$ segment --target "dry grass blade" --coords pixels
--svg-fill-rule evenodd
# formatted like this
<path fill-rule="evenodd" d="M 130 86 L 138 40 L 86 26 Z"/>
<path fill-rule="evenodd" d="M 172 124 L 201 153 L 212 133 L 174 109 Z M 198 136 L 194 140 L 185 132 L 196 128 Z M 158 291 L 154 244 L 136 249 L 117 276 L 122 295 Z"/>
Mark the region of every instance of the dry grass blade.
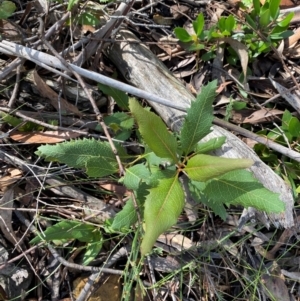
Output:
<path fill-rule="evenodd" d="M 0 228 L 6 239 L 14 245 L 16 244 L 18 240 L 17 239 L 12 228 L 12 211 L 10 210 L 0 210 L 0 218 L 1 220 L 0 224 Z M 14 189 L 12 188 L 7 188 L 5 191 L 3 196 L 0 201 L 0 206 L 13 208 L 15 206 L 13 205 L 14 199 Z"/>
<path fill-rule="evenodd" d="M 79 111 L 77 107 L 73 105 L 68 102 L 63 98 L 58 96 L 58 94 L 49 87 L 42 79 L 38 74 L 36 70 L 33 74 L 34 81 L 36 85 L 36 87 L 41 95 L 42 96 L 49 99 L 54 108 L 58 111 L 62 111 L 64 113 L 73 113 L 78 116 L 82 116 L 83 114 Z"/>

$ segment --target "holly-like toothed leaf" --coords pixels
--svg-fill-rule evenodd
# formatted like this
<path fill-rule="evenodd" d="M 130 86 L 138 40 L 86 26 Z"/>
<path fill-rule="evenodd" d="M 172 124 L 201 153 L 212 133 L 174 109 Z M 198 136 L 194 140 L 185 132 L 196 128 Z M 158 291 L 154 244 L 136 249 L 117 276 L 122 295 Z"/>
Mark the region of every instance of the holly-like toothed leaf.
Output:
<path fill-rule="evenodd" d="M 144 255 L 150 252 L 158 236 L 167 230 L 177 222 L 177 219 L 181 212 L 184 206 L 184 193 L 180 183 L 177 176 L 172 178 L 160 180 L 158 186 L 154 188 L 149 189 L 149 193 L 146 199 L 145 204 L 144 212 L 145 226 L 145 234 L 141 246 L 141 254 Z"/>
<path fill-rule="evenodd" d="M 195 149 L 195 153 L 207 153 L 220 148 L 225 142 L 226 141 L 226 137 L 224 136 L 220 136 L 222 137 L 216 137 L 209 140 L 205 142 L 200 142 L 196 145 Z"/>
<path fill-rule="evenodd" d="M 77 239 L 83 242 L 91 242 L 94 236 L 94 231 L 99 231 L 93 225 L 85 224 L 81 222 L 69 220 L 64 220 L 54 225 L 49 227 L 41 234 L 30 241 L 31 244 L 35 244 L 44 241 L 62 240 Z"/>
<path fill-rule="evenodd" d="M 98 141 L 94 139 L 84 139 L 80 140 L 74 140 L 61 143 L 54 145 L 43 145 L 39 147 L 35 154 L 39 156 L 44 158 L 49 161 L 57 161 L 66 164 L 71 167 L 78 168 L 85 168 L 88 161 L 92 159 L 99 159 L 100 157 L 114 166 L 117 166 L 117 162 L 114 154 L 111 149 L 110 145 L 106 142 Z"/>
<path fill-rule="evenodd" d="M 250 159 L 235 159 L 219 157 L 212 156 L 208 155 L 200 154 L 194 156 L 190 159 L 189 159 L 187 164 L 184 170 L 187 174 L 190 179 L 197 181 L 204 182 L 208 180 L 222 175 L 230 171 L 238 169 L 246 168 L 250 167 L 254 162 Z"/>
<path fill-rule="evenodd" d="M 129 109 L 128 102 L 128 95 L 124 92 L 115 88 L 102 84 L 98 83 L 98 86 L 99 88 L 103 93 L 108 95 L 112 97 L 116 102 L 120 108 L 127 110 Z"/>
<path fill-rule="evenodd" d="M 192 101 L 191 106 L 188 110 L 181 132 L 181 137 L 182 149 L 185 154 L 189 154 L 191 150 L 193 150 L 196 144 L 197 143 L 210 132 L 210 129 L 212 125 L 213 117 L 213 110 L 212 105 L 215 98 L 216 94 L 217 81 L 215 80 L 202 88 L 201 93 L 198 95 L 196 100 Z"/>
<path fill-rule="evenodd" d="M 194 200 L 199 203 L 202 203 L 208 207 L 213 210 L 213 212 L 225 221 L 227 216 L 227 212 L 225 207 L 223 203 L 215 201 L 210 199 L 205 195 L 204 196 L 203 191 L 205 187 L 205 183 L 201 182 L 193 181 L 190 180 L 188 184 L 189 186 L 189 190 Z"/>
<path fill-rule="evenodd" d="M 137 214 L 136 208 L 134 207 L 133 200 L 130 198 L 126 203 L 122 210 L 118 213 L 116 215 L 113 220 L 113 222 L 111 226 L 112 229 L 116 231 L 127 230 L 134 224 L 136 223 L 138 219 Z"/>
<path fill-rule="evenodd" d="M 108 161 L 101 157 L 96 157 L 98 158 L 93 157 L 95 158 L 88 159 L 88 160 L 85 167 L 86 167 L 86 172 L 89 177 L 102 177 L 114 174 L 115 173 L 119 170 L 118 169 L 116 166 L 116 164 L 112 164 L 108 162 Z"/>
<path fill-rule="evenodd" d="M 103 238 L 100 232 L 98 231 L 94 233 L 94 236 L 93 241 L 87 244 L 85 253 L 84 254 L 82 262 L 83 265 L 87 265 L 93 260 L 94 260 L 99 253 L 102 248 L 103 242 Z"/>
<path fill-rule="evenodd" d="M 123 183 L 128 189 L 137 190 L 139 186 L 141 181 L 144 180 L 148 179 L 150 176 L 150 172 L 148 168 L 143 164 L 138 164 L 126 169 L 126 171 Z"/>
<path fill-rule="evenodd" d="M 132 128 L 134 124 L 134 118 L 128 114 L 124 112 L 118 112 L 114 113 L 103 118 L 106 125 L 111 126 L 109 125 L 113 124 L 117 125 L 119 129 L 128 129 L 126 130 L 132 129 Z"/>
<path fill-rule="evenodd" d="M 159 184 L 159 180 L 166 178 L 171 178 L 175 176 L 176 174 L 176 167 L 174 166 L 168 167 L 170 168 L 161 169 L 161 168 L 156 166 L 152 166 L 151 169 L 151 175 L 147 183 L 148 184 L 152 187 L 158 186 Z"/>
<path fill-rule="evenodd" d="M 162 158 L 166 158 L 170 159 L 174 162 L 178 162 L 177 153 L 177 142 L 175 137 L 167 130 L 166 126 L 160 117 L 153 113 L 146 110 L 134 99 L 130 99 L 129 102 L 130 111 L 131 111 L 135 118 L 139 127 L 139 130 L 143 138 L 148 145 L 154 153 L 158 156 Z"/>
<path fill-rule="evenodd" d="M 243 170 L 236 171 L 232 171 L 218 178 L 212 180 L 208 182 L 203 192 L 211 199 L 218 202 L 235 205 L 241 205 L 246 208 L 249 207 L 253 207 L 259 210 L 270 213 L 272 212 L 277 213 L 283 212 L 285 208 L 284 203 L 279 199 L 279 194 L 271 192 L 262 185 L 258 180 L 254 178 L 250 171 Z"/>

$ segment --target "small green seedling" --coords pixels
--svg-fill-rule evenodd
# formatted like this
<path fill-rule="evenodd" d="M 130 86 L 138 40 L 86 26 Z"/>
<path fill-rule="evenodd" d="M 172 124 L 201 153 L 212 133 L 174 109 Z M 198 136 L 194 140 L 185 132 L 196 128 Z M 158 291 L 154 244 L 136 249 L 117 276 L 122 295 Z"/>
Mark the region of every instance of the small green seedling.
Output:
<path fill-rule="evenodd" d="M 226 38 L 230 37 L 240 42 L 246 46 L 248 50 L 250 59 L 254 58 L 263 53 L 269 52 L 273 47 L 277 47 L 280 41 L 292 35 L 292 31 L 287 30 L 294 15 L 293 11 L 285 16 L 280 15 L 280 0 L 267 0 L 262 6 L 259 0 L 253 0 L 252 8 L 249 13 L 245 11 L 245 21 L 242 21 L 231 15 L 227 17 L 222 16 L 218 21 L 216 25 L 211 27 L 209 30 L 204 30 L 204 17 L 201 12 L 193 23 L 194 33 L 190 35 L 184 28 L 178 27 L 174 29 L 176 37 L 183 43 L 187 45 L 187 49 L 191 51 L 197 51 L 197 56 L 201 49 L 210 49 L 208 52 L 203 54 L 201 58 L 204 60 L 210 59 L 214 57 L 215 44 L 220 43 L 227 43 Z M 229 60 L 232 62 L 236 61 L 233 57 Z M 246 8 L 245 4 L 241 3 L 242 8 Z M 234 55 L 231 51 L 230 56 Z"/>
<path fill-rule="evenodd" d="M 275 152 L 268 148 L 264 145 L 260 144 L 256 144 L 254 148 L 256 152 L 261 158 L 264 161 L 282 177 L 284 178 L 287 183 L 291 186 L 294 196 L 297 197 L 300 192 L 300 187 L 299 183 L 300 175 L 300 163 L 294 160 L 280 156 Z M 300 129 L 300 122 L 298 118 L 294 116 L 286 109 L 282 117 L 282 123 L 280 127 L 278 126 L 272 129 L 259 131 L 260 132 L 256 133 L 267 137 L 270 141 L 274 141 L 278 143 L 294 150 L 300 153 L 300 141 L 299 137 Z"/>
<path fill-rule="evenodd" d="M 142 255 L 149 253 L 159 235 L 166 231 L 175 224 L 184 207 L 185 201 L 185 194 L 184 189 L 190 189 L 197 201 L 206 205 L 222 218 L 226 219 L 226 211 L 225 206 L 235 205 L 250 206 L 266 212 L 283 212 L 285 207 L 278 194 L 271 192 L 265 188 L 245 169 L 251 166 L 253 162 L 249 159 L 231 159 L 212 156 L 207 153 L 222 146 L 225 137 L 215 138 L 204 143 L 199 141 L 211 132 L 213 117 L 213 110 L 212 105 L 216 95 L 216 80 L 203 87 L 201 92 L 188 111 L 180 135 L 175 135 L 169 131 L 160 117 L 144 108 L 134 99 L 129 99 L 129 108 L 138 126 L 138 132 L 146 151 L 136 157 L 130 157 L 121 145 L 116 145 L 120 157 L 126 168 L 125 176 L 121 180 L 126 187 L 133 192 L 134 198 L 132 197 L 127 201 L 123 209 L 115 216 L 111 228 L 116 231 L 129 228 L 138 221 L 137 206 L 144 223 L 145 232 L 141 245 L 141 251 Z M 117 175 L 118 171 L 118 164 L 114 154 L 108 143 L 89 139 L 65 142 L 55 145 L 44 145 L 39 147 L 36 154 L 49 160 L 63 163 L 75 168 L 84 168 L 88 176 L 98 178 Z M 188 180 L 188 187 L 183 188 L 181 178 L 183 174 Z"/>

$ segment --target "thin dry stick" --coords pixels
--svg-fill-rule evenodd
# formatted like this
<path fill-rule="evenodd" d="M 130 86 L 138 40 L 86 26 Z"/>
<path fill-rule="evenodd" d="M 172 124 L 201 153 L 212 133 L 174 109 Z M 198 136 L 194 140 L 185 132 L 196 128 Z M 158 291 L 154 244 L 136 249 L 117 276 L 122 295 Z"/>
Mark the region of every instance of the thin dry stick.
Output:
<path fill-rule="evenodd" d="M 92 196 L 67 183 L 63 181 L 59 178 L 55 177 L 55 175 L 48 175 L 45 181 L 50 186 L 54 187 L 62 193 L 70 197 L 81 201 L 88 204 L 90 202 L 97 202 L 99 212 L 100 212 L 102 220 L 107 220 L 105 219 L 110 218 L 115 215 L 114 210 L 108 205 L 99 199 Z M 24 171 L 32 173 L 42 187 L 43 186 L 39 178 L 44 176 L 44 168 L 40 167 L 36 165 L 32 166 L 17 157 L 10 154 L 0 149 L 0 159 L 8 164 L 11 164 L 18 167 Z"/>
<path fill-rule="evenodd" d="M 230 123 L 217 118 L 214 118 L 213 123 L 220 126 L 236 132 L 240 134 L 245 137 L 249 138 L 270 148 L 294 160 L 298 162 L 300 162 L 300 154 L 297 152 L 289 149 L 264 137 L 255 134 L 243 128 L 237 126 Z"/>
<path fill-rule="evenodd" d="M 0 80 L 2 80 L 10 75 L 13 70 L 17 68 L 18 65 L 22 63 L 23 59 L 21 58 L 17 58 L 13 61 L 7 66 L 2 70 L 1 71 L 0 76 Z"/>
<path fill-rule="evenodd" d="M 153 300 L 157 300 L 156 299 L 158 295 L 158 293 L 156 287 L 155 288 L 156 283 L 156 279 L 155 277 L 153 265 L 152 265 L 150 256 L 149 255 L 145 258 L 147 258 L 147 262 L 149 267 L 149 272 L 152 283 L 153 291 Z"/>
<path fill-rule="evenodd" d="M 123 275 L 123 271 L 109 268 L 101 267 L 88 266 L 84 266 L 79 264 L 71 263 L 66 260 L 60 256 L 54 248 L 49 244 L 47 246 L 50 251 L 54 257 L 56 259 L 65 266 L 70 268 L 72 269 L 76 269 L 82 271 L 90 271 L 94 273 L 99 273 L 97 272 L 112 274 L 119 275 Z"/>
<path fill-rule="evenodd" d="M 34 250 L 42 246 L 43 244 L 42 242 L 28 249 L 22 253 L 17 256 L 16 256 L 13 258 L 4 263 L 5 264 L 0 265 L 0 270 L 4 268 L 8 265 L 22 258 L 26 254 L 30 253 Z"/>
<path fill-rule="evenodd" d="M 186 107 L 175 105 L 170 101 L 163 98 L 139 89 L 134 87 L 93 72 L 83 69 L 73 65 L 72 68 L 73 68 L 82 75 L 93 80 L 103 83 L 112 87 L 146 99 L 181 111 L 186 112 Z M 217 125 L 221 125 L 229 129 L 232 127 L 235 132 L 239 133 L 244 136 L 263 144 L 276 151 L 285 155 L 290 158 L 300 162 L 299 153 L 288 149 L 274 142 L 241 128 L 225 122 L 222 123 L 220 119 L 214 119 L 213 123 Z M 13 48 L 19 47 L 17 48 L 23 51 L 27 50 L 27 48 L 8 41 L 0 42 L 0 50 L 4 52 L 10 54 L 17 54 Z M 29 50 L 26 54 L 22 54 L 22 56 L 26 57 L 30 60 L 35 60 L 30 56 L 38 54 L 36 50 Z M 56 57 L 52 57 L 51 60 L 52 63 L 57 65 L 57 68 L 67 68 L 63 66 L 58 66 L 59 61 L 55 61 Z M 50 61 L 50 56 L 48 55 L 44 58 Z M 37 64 L 41 65 L 42 62 L 36 61 Z M 20 53 L 17 55 L 21 55 Z"/>
<path fill-rule="evenodd" d="M 25 59 L 22 59 L 22 60 L 18 66 L 17 69 L 16 78 L 16 82 L 14 86 L 13 92 L 11 96 L 7 106 L 10 108 L 12 108 L 14 102 L 15 102 L 19 88 L 20 84 L 20 80 L 21 68 L 23 65 L 25 61 Z"/>
<path fill-rule="evenodd" d="M 85 83 L 80 75 L 72 69 L 72 68 L 63 57 L 62 58 L 59 54 L 45 38 L 44 39 L 43 32 L 43 20 L 39 17 L 38 19 L 40 23 L 40 31 L 39 33 L 43 42 L 51 51 L 61 62 L 69 71 L 73 73 L 82 87 L 90 101 L 96 115 L 96 117 L 103 130 L 114 153 L 119 166 L 121 176 L 122 175 L 126 174 L 125 173 L 124 169 L 116 148 L 113 142 L 105 123 L 104 123 L 102 114 L 101 113 L 96 104 L 96 103 L 91 94 Z"/>
<path fill-rule="evenodd" d="M 87 282 L 77 298 L 76 301 L 82 301 L 86 300 L 89 296 L 91 292 L 92 286 L 93 286 L 95 281 L 99 278 L 99 273 L 95 273 L 91 274 Z M 108 259 L 108 260 L 104 265 L 106 268 L 111 266 L 119 259 L 123 257 L 128 256 L 128 253 L 129 251 L 127 247 L 122 247 L 122 248 L 112 255 L 112 257 Z"/>
<path fill-rule="evenodd" d="M 13 112 L 11 112 L 11 109 L 6 107 L 1 107 L 0 105 L 0 111 L 1 111 L 12 114 L 11 113 L 27 121 L 29 121 L 47 128 L 57 131 L 69 131 L 80 134 L 85 135 L 89 135 L 89 133 L 87 131 L 75 129 L 74 128 L 57 126 L 51 125 L 47 123 L 33 118 L 23 114 L 23 113 L 17 111 Z"/>

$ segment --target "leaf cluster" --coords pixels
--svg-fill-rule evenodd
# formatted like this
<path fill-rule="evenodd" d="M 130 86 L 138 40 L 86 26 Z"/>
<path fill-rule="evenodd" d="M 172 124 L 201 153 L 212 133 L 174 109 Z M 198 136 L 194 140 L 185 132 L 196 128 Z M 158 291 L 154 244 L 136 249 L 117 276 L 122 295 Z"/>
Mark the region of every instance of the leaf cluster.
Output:
<path fill-rule="evenodd" d="M 226 219 L 226 211 L 225 206 L 234 205 L 251 206 L 267 212 L 280 212 L 284 211 L 284 205 L 277 194 L 270 192 L 259 183 L 246 168 L 252 165 L 252 160 L 246 159 L 231 159 L 212 156 L 208 153 L 222 146 L 225 141 L 225 137 L 215 138 L 205 142 L 199 141 L 211 132 L 213 117 L 212 105 L 216 95 L 216 80 L 204 87 L 196 100 L 192 102 L 184 121 L 182 129 L 179 135 L 175 135 L 169 131 L 161 118 L 152 112 L 144 108 L 134 99 L 129 99 L 129 109 L 135 120 L 138 127 L 138 136 L 145 147 L 144 153 L 133 157 L 126 153 L 125 149 L 117 145 L 118 152 L 126 171 L 125 176 L 120 181 L 132 192 L 132 196 L 121 211 L 113 219 L 111 229 L 115 231 L 121 231 L 129 228 L 138 221 L 137 205 L 144 222 L 145 233 L 141 245 L 141 252 L 143 256 L 150 252 L 158 236 L 167 230 L 175 224 L 184 207 L 185 201 L 185 189 L 190 189 L 196 200 L 206 205 L 222 218 Z M 85 139 L 53 145 L 44 145 L 39 147 L 36 154 L 49 160 L 61 162 L 75 168 L 85 169 L 89 177 L 97 177 L 112 176 L 118 172 L 118 165 L 114 155 L 107 143 L 94 140 Z M 182 175 L 188 178 L 188 187 L 183 187 L 181 179 Z M 121 103 L 122 97 L 115 97 Z"/>
<path fill-rule="evenodd" d="M 286 157 L 282 165 L 277 153 L 269 149 L 265 146 L 261 144 L 256 144 L 254 148 L 259 155 L 263 161 L 267 162 L 273 169 L 289 183 L 292 188 L 295 197 L 297 197 L 300 192 L 299 178 L 300 176 L 300 163 L 293 160 L 290 160 Z M 294 116 L 287 110 L 284 111 L 281 122 L 281 126 L 276 127 L 271 130 L 264 129 L 256 133 L 264 136 L 272 141 L 275 141 L 280 144 L 293 149 L 298 152 L 300 152 L 299 139 L 300 126 L 300 122 L 298 118 Z"/>
<path fill-rule="evenodd" d="M 276 47 L 280 41 L 290 36 L 292 32 L 287 30 L 294 15 L 292 12 L 285 16 L 280 16 L 280 0 L 268 0 L 262 5 L 259 0 L 253 0 L 250 9 L 241 1 L 240 6 L 245 12 L 245 22 L 232 15 L 227 16 L 223 16 L 218 20 L 217 24 L 213 26 L 208 30 L 204 30 L 204 16 L 201 12 L 193 23 L 194 34 L 189 34 L 184 28 L 178 27 L 174 29 L 175 35 L 181 42 L 185 43 L 190 51 L 200 50 L 206 48 L 211 49 L 200 57 L 203 60 L 209 60 L 215 56 L 214 52 L 216 41 L 227 43 L 225 37 L 230 37 L 246 45 L 249 51 L 250 58 L 254 58 L 263 53 L 269 52 L 273 46 Z M 230 56 L 228 61 L 232 63 L 236 61 L 237 55 L 230 46 L 229 49 Z"/>

